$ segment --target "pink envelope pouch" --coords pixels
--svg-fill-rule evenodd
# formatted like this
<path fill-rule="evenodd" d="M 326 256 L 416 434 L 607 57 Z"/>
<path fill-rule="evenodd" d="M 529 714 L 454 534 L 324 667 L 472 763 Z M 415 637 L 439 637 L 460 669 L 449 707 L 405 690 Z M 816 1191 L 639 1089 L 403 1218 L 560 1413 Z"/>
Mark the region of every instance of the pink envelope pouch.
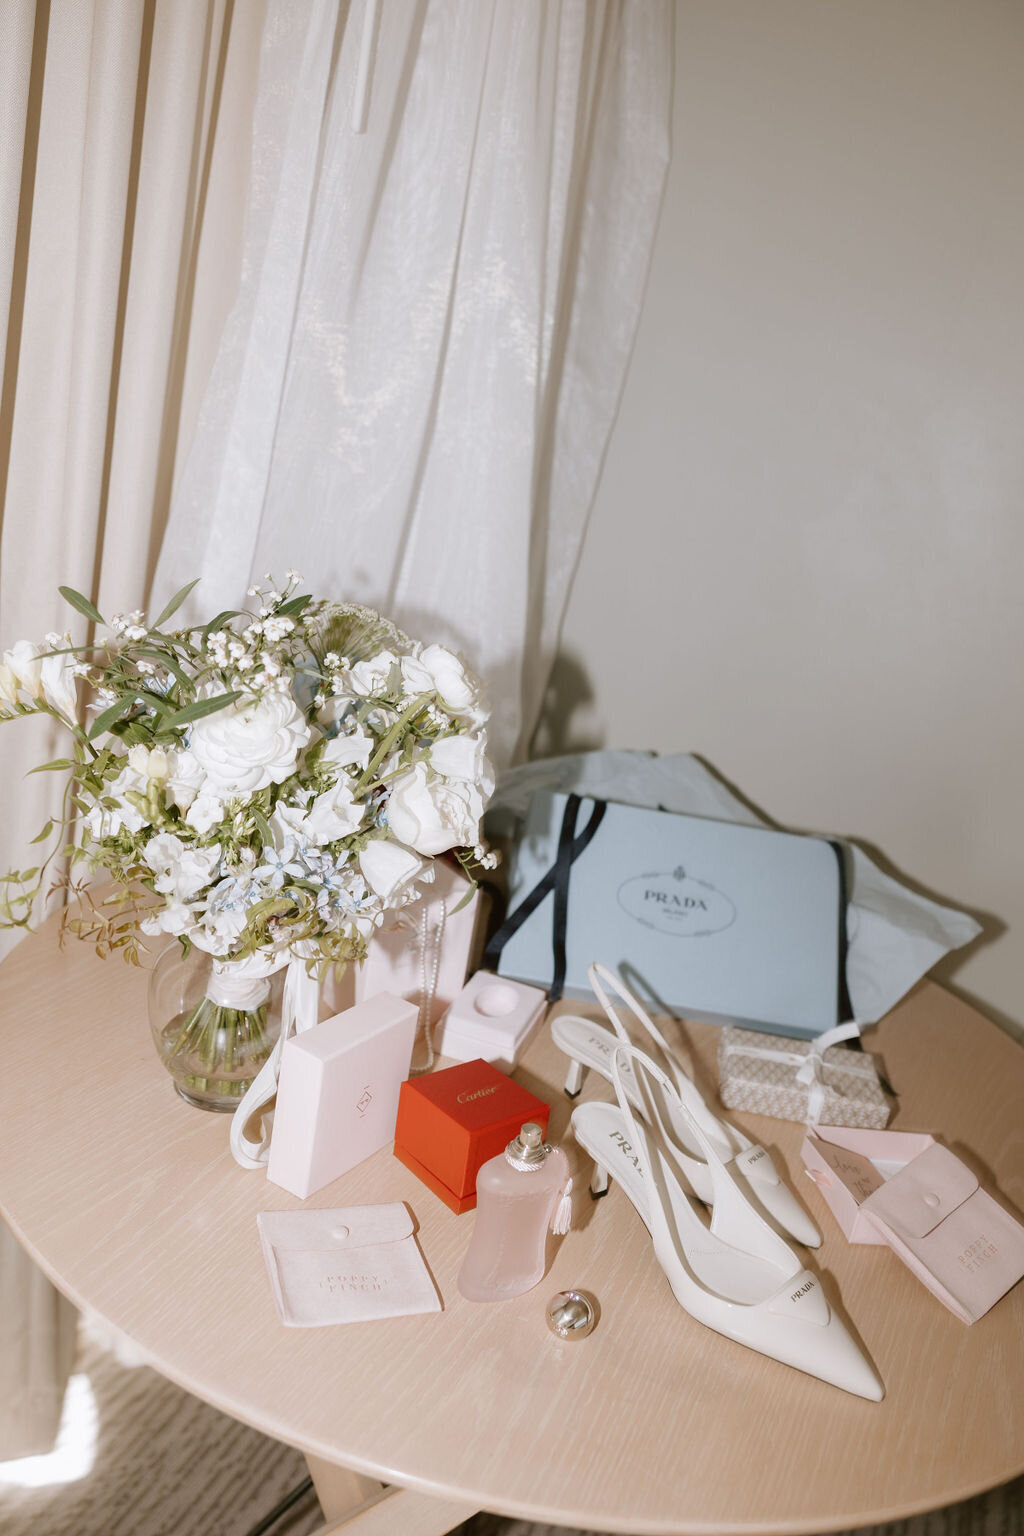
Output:
<path fill-rule="evenodd" d="M 977 1321 L 1024 1275 L 1024 1228 L 982 1188 L 973 1172 L 949 1150 L 929 1137 L 887 1132 L 844 1132 L 839 1146 L 831 1127 L 825 1134 L 809 1132 L 802 1153 L 808 1169 L 851 1241 L 887 1243 L 943 1304 L 965 1323 Z M 926 1144 L 915 1152 L 913 1142 Z"/>

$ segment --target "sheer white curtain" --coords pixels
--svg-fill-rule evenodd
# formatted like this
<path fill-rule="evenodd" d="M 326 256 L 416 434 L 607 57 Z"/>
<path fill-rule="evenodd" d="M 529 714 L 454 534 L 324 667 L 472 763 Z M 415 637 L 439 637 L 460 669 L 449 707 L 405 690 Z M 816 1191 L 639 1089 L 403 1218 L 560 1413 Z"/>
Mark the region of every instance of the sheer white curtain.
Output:
<path fill-rule="evenodd" d="M 244 274 L 167 530 L 154 591 L 158 601 L 198 573 L 193 614 L 236 604 L 253 576 L 297 567 L 316 591 L 367 601 L 419 634 L 458 646 L 492 684 L 494 754 L 504 760 L 522 749 L 535 719 L 634 337 L 669 154 L 672 7 L 668 0 L 381 0 L 269 0 L 257 103 Z M 365 100 L 360 88 L 360 59 L 371 61 Z"/>
<path fill-rule="evenodd" d="M 136 607 L 201 573 L 201 606 L 240 597 L 254 572 L 298 566 L 319 589 L 377 604 L 425 635 L 460 645 L 493 682 L 499 755 L 508 756 L 535 715 L 632 342 L 668 156 L 671 0 L 245 0 L 4 0 L 0 7 L 0 649 L 65 626 L 84 639 L 82 623 L 55 595 L 60 582 L 80 588 L 106 612 Z M 0 1459 L 43 1448 L 55 1429 L 68 1353 L 67 1313 L 0 1224 Z M 25 842 L 50 814 L 50 783 L 23 774 L 51 753 L 44 726 L 0 730 L 0 869 L 29 862 Z M 215 354 L 217 362 L 186 473 L 180 471 Z M 156 582 L 151 581 L 173 493 L 174 505 Z M 357 89 L 362 45 L 370 66 L 365 93 Z M 361 95 L 367 132 L 352 131 Z"/>
<path fill-rule="evenodd" d="M 144 605 L 166 514 L 179 444 L 189 432 L 220 330 L 237 286 L 252 108 L 263 14 L 259 3 L 233 8 L 225 1 L 154 5 L 134 0 L 4 0 L 0 7 L 0 650 L 66 627 L 85 640 L 84 621 L 63 604 L 55 588 L 66 583 L 88 593 L 109 611 Z M 73 1316 L 0 1223 L 0 1460 L 47 1450 L 57 1426 Z M 0 727 L 0 871 L 32 863 L 29 841 L 54 808 L 49 776 L 23 777 L 30 767 L 56 754 L 41 720 Z M 2 933 L 0 955 L 10 947 L 13 935 Z M 45 1038 L 40 1038 L 40 1066 L 45 1071 Z"/>

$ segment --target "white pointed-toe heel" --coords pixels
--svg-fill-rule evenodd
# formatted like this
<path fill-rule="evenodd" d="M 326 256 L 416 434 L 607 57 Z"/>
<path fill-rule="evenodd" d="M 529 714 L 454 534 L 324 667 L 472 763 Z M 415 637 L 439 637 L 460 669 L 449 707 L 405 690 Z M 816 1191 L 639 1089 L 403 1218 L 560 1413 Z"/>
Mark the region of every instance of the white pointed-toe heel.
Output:
<path fill-rule="evenodd" d="M 632 1043 L 608 993 L 613 991 L 639 1025 L 659 1046 L 671 1071 L 679 1098 L 714 1146 L 720 1160 L 731 1164 L 748 1185 L 750 1194 L 769 1221 L 804 1246 L 817 1247 L 821 1242 L 821 1233 L 778 1172 L 768 1151 L 750 1141 L 741 1131 L 711 1112 L 696 1086 L 675 1059 L 670 1046 L 642 1005 L 614 973 L 596 962 L 589 967 L 591 985 L 613 1027 L 613 1032 L 583 1017 L 562 1013 L 551 1022 L 553 1042 L 571 1059 L 564 1090 L 571 1099 L 578 1096 L 589 1068 L 611 1082 L 611 1057 L 619 1043 Z M 683 1121 L 674 1127 L 676 1143 L 685 1157 L 680 1166 L 696 1195 L 706 1202 L 712 1201 L 711 1183 L 701 1149 Z M 623 1081 L 634 1111 L 643 1113 L 628 1061 L 623 1066 Z"/>
<path fill-rule="evenodd" d="M 619 1107 L 597 1102 L 577 1107 L 571 1119 L 575 1137 L 595 1161 L 600 1192 L 606 1191 L 610 1177 L 618 1180 L 652 1235 L 655 1254 L 680 1306 L 697 1321 L 745 1346 L 872 1402 L 881 1400 L 885 1391 L 871 1366 L 828 1301 L 819 1279 L 807 1269 L 747 1198 L 746 1186 L 736 1179 L 659 1067 L 633 1046 L 619 1044 L 610 1062 Z M 713 1193 L 710 1227 L 701 1220 L 678 1175 L 680 1149 L 674 1143 L 675 1127 L 685 1119 L 704 1154 Z M 641 1099 L 642 1117 L 631 1107 L 634 1094 Z M 628 1089 L 624 1068 L 631 1069 Z"/>

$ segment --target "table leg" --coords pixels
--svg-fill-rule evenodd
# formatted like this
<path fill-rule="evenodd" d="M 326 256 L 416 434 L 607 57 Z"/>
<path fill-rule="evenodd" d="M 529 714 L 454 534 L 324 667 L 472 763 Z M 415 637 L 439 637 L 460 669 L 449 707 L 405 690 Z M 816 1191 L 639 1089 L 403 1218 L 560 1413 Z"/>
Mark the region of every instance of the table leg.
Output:
<path fill-rule="evenodd" d="M 400 1532 L 404 1536 L 445 1536 L 478 1510 L 477 1505 L 463 1501 L 438 1498 L 395 1486 L 390 1486 L 340 1466 L 307 1455 L 306 1459 L 327 1523 L 315 1536 L 387 1536 Z"/>

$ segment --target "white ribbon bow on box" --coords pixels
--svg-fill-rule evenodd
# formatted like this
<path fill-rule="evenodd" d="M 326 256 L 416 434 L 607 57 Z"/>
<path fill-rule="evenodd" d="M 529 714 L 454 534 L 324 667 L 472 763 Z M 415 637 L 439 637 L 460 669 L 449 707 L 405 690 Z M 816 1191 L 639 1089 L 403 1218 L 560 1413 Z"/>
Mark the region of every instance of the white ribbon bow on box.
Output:
<path fill-rule="evenodd" d="M 735 1053 L 797 1066 L 796 1082 L 808 1087 L 807 1124 L 818 1124 L 825 1105 L 826 1088 L 832 1087 L 834 1092 L 841 1094 L 841 1089 L 825 1082 L 823 1054 L 828 1047 L 860 1035 L 861 1023 L 854 1021 L 833 1028 L 823 1033 L 810 1043 L 807 1052 L 766 1047 L 755 1047 L 743 1042 L 730 1042 L 725 1046 L 726 1054 Z M 874 1081 L 878 1075 L 871 1061 L 859 1061 L 851 1056 L 850 1062 L 842 1062 L 841 1070 L 868 1081 Z M 829 1064 L 836 1070 L 841 1069 L 835 1064 Z"/>

